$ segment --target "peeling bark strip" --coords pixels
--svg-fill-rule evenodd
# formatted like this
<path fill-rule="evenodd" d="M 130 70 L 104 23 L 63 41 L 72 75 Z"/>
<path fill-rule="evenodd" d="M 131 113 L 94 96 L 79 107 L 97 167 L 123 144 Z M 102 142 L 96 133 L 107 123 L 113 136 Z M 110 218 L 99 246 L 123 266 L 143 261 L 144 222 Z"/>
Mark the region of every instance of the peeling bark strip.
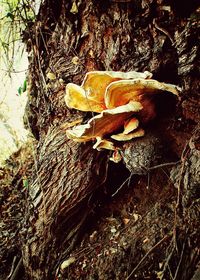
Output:
<path fill-rule="evenodd" d="M 64 90 L 67 83 L 73 83 L 80 84 L 86 72 L 93 70 L 134 71 L 150 71 L 157 80 L 182 86 L 185 91 L 184 102 L 197 104 L 196 100 L 198 96 L 196 71 L 199 46 L 197 38 L 198 22 L 191 17 L 188 22 L 176 15 L 176 11 L 170 5 L 171 1 L 166 1 L 167 8 L 163 6 L 162 1 L 150 0 L 121 2 L 89 0 L 67 1 L 63 0 L 57 1 L 44 1 L 33 27 L 27 31 L 28 41 L 28 50 L 30 54 L 29 81 L 30 90 L 29 95 L 29 123 L 33 133 L 38 140 L 38 145 L 36 157 L 36 170 L 30 190 L 32 201 L 29 205 L 29 211 L 25 227 L 26 234 L 23 246 L 23 261 L 28 278 L 32 280 L 54 279 L 57 266 L 71 251 L 80 233 L 80 229 L 95 204 L 92 200 L 96 190 L 100 188 L 106 179 L 107 155 L 93 150 L 90 144 L 77 144 L 67 139 L 65 132 L 68 122 L 76 122 L 80 117 L 87 121 L 92 115 L 67 109 L 64 102 Z M 149 232 L 147 243 L 143 243 L 145 238 L 143 229 L 148 229 L 149 221 L 148 216 L 141 227 L 142 222 L 134 227 L 129 228 L 131 233 L 128 237 L 129 244 L 124 250 L 121 246 L 122 255 L 117 261 L 126 260 L 120 268 L 119 280 L 124 278 L 126 268 L 132 272 L 127 260 L 133 260 L 131 264 L 136 267 L 147 247 L 154 246 L 157 240 L 162 240 L 164 231 L 171 232 L 173 225 L 173 202 L 169 202 L 162 220 L 158 214 L 162 209 L 158 202 L 151 228 L 155 230 Z M 158 120 L 158 124 L 155 129 L 159 129 L 166 139 L 170 139 L 167 143 L 171 157 L 180 157 L 186 140 L 190 138 L 192 127 L 189 122 L 185 125 L 184 115 L 195 123 L 198 118 L 195 105 L 193 109 L 183 106 L 185 111 L 183 117 L 180 113 L 174 118 L 170 117 L 164 121 Z M 163 187 L 168 188 L 169 182 L 156 180 L 162 177 L 158 172 L 158 177 L 154 179 L 154 188 L 150 195 L 145 197 L 146 189 L 146 179 L 142 181 L 144 185 L 139 185 L 143 191 L 137 204 L 142 216 L 145 211 L 151 211 L 153 203 L 161 196 Z M 127 188 L 127 197 L 121 202 L 129 209 L 135 209 L 136 199 L 130 188 Z M 151 258 L 145 266 L 153 269 L 146 275 L 154 277 L 158 267 L 153 267 Z M 97 274 L 102 280 L 102 260 L 98 259 L 96 268 Z M 103 280 L 111 279 L 112 275 L 118 276 L 109 266 L 111 274 L 107 276 L 105 266 Z M 115 167 L 109 181 L 112 188 L 114 174 L 120 171 Z M 167 102 L 163 108 L 169 112 L 171 108 Z M 166 255 L 162 256 L 156 263 L 164 262 L 162 258 L 167 259 Z M 141 270 L 139 276 L 144 277 L 145 270 Z M 82 278 L 75 279 L 90 279 L 84 273 Z M 170 194 L 175 191 L 170 184 Z M 132 168 L 133 164 L 128 160 L 128 166 Z M 172 268 L 175 276 L 178 272 Z M 193 93 L 189 96 L 191 87 Z M 161 221 L 158 227 L 156 221 Z M 134 245 L 131 239 L 134 235 Z M 112 263 L 115 259 L 113 254 Z M 139 187 L 138 192 L 142 192 Z M 181 220 L 182 224 L 186 222 Z"/>

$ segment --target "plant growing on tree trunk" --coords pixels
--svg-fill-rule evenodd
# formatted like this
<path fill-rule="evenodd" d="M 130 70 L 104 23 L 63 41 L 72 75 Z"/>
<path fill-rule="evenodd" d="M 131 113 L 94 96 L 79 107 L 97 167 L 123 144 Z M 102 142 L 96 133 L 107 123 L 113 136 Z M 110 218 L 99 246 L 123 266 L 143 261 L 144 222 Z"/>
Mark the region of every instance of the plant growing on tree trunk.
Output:
<path fill-rule="evenodd" d="M 27 40 L 30 61 L 28 82 L 29 86 L 29 123 L 33 133 L 38 142 L 36 153 L 36 165 L 29 190 L 29 206 L 25 216 L 22 246 L 22 257 L 27 279 L 54 279 L 58 276 L 62 279 L 130 279 L 159 278 L 190 279 L 195 272 L 198 261 L 197 245 L 199 224 L 196 220 L 198 173 L 193 160 L 199 152 L 197 144 L 198 132 L 191 136 L 199 117 L 197 102 L 198 97 L 197 68 L 198 48 L 197 40 L 198 34 L 198 13 L 195 6 L 190 10 L 194 15 L 183 15 L 171 1 L 97 1 L 93 0 L 61 1 L 44 1 L 34 24 L 24 35 Z M 92 143 L 76 143 L 66 137 L 66 131 L 71 124 L 94 119 L 93 113 L 67 108 L 64 99 L 66 86 L 70 90 L 78 89 L 79 98 L 84 91 L 78 87 L 86 74 L 96 70 L 122 72 L 137 71 L 141 72 L 150 71 L 155 79 L 165 84 L 170 83 L 180 85 L 182 89 L 179 103 L 167 94 L 156 95 L 155 104 L 157 115 L 154 121 L 144 125 L 146 135 L 123 145 L 122 156 L 129 170 L 121 163 L 114 165 L 108 160 L 111 152 L 92 149 Z M 147 161 L 156 153 L 157 146 L 161 146 L 160 163 Z M 190 182 L 185 179 L 186 174 L 190 174 L 193 178 Z M 67 261 L 67 271 L 63 271 L 63 261 Z M 150 175 L 137 177 L 134 173 L 143 175 L 151 171 Z M 106 114 L 101 112 L 98 105 L 94 111 L 101 114 Z M 114 86 L 121 81 L 114 81 L 110 85 Z M 136 162 L 141 166 L 139 171 Z M 148 155 L 144 160 L 143 154 Z"/>

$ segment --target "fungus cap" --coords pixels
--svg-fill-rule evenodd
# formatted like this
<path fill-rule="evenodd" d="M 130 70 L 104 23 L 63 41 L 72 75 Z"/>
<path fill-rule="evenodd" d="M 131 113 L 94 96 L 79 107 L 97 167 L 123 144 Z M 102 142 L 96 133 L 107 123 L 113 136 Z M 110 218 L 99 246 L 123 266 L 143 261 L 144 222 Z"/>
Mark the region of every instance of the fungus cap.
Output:
<path fill-rule="evenodd" d="M 140 125 L 148 122 L 156 116 L 154 100 L 153 96 L 158 93 L 169 92 L 177 96 L 179 95 L 180 88 L 172 84 L 162 83 L 152 79 L 151 80 L 152 74 L 146 71 L 144 73 L 132 71 L 128 72 L 100 71 L 93 71 L 86 74 L 81 87 L 72 83 L 67 84 L 66 89 L 65 101 L 67 106 L 82 111 L 90 111 L 98 113 L 98 115 L 94 116 L 85 124 L 75 126 L 67 130 L 67 137 L 78 142 L 84 142 L 96 139 L 96 143 L 92 147 L 98 150 L 105 149 L 114 150 L 116 154 L 113 159 L 116 163 L 120 157 L 120 153 L 116 152 L 116 142 L 108 141 L 109 138 L 119 141 L 128 141 L 134 138 L 141 137 L 144 135 L 144 131 Z"/>
<path fill-rule="evenodd" d="M 178 95 L 180 88 L 176 86 L 171 84 L 161 83 L 155 80 L 151 79 L 146 79 L 138 78 L 140 79 L 128 80 L 122 80 L 113 82 L 106 88 L 105 97 L 105 103 L 106 107 L 110 109 L 119 106 L 123 105 L 127 103 L 131 100 L 140 101 L 142 95 L 146 96 L 158 93 L 161 91 L 167 91 L 173 93 L 173 94 L 178 96 Z"/>
<path fill-rule="evenodd" d="M 115 81 L 122 80 L 129 80 L 139 78 L 144 78 L 142 79 L 151 78 L 152 76 L 151 72 L 145 71 L 144 73 L 140 72 L 130 71 L 131 72 L 109 71 L 91 71 L 86 74 L 82 84 L 81 86 L 85 91 L 86 92 L 89 99 L 94 100 L 101 103 L 104 102 L 104 94 L 106 89 L 109 84 Z"/>
<path fill-rule="evenodd" d="M 112 161 L 116 163 L 119 163 L 122 159 L 122 157 L 119 150 L 117 149 L 113 152 L 112 157 L 109 158 L 111 162 Z"/>
<path fill-rule="evenodd" d="M 71 130 L 67 130 L 67 134 L 68 138 L 72 139 L 75 141 L 80 142 L 89 141 L 98 137 L 102 137 L 101 138 L 105 135 L 110 134 L 115 131 L 122 127 L 125 121 L 135 112 L 139 112 L 143 108 L 140 102 L 136 102 L 132 101 L 127 104 L 113 109 L 104 110 L 99 114 L 90 119 L 87 124 L 75 126 Z"/>
<path fill-rule="evenodd" d="M 111 135 L 111 138 L 118 141 L 129 141 L 135 138 L 141 137 L 144 136 L 145 133 L 143 129 L 141 128 L 137 129 L 137 130 L 133 132 L 128 134 L 120 133 L 115 135 Z"/>
<path fill-rule="evenodd" d="M 100 112 L 105 108 L 104 103 L 97 102 L 94 100 L 89 99 L 84 89 L 81 87 L 77 85 L 72 83 L 68 83 L 66 87 L 66 93 L 64 98 L 65 100 L 65 102 L 68 108 L 71 108 L 76 109 L 81 111 L 85 111 Z"/>
<path fill-rule="evenodd" d="M 96 140 L 97 140 L 95 144 L 93 145 L 93 149 L 97 149 L 99 151 L 103 149 L 111 150 L 115 150 L 114 143 L 105 139 L 100 138 L 102 137 L 97 137 Z"/>
<path fill-rule="evenodd" d="M 128 134 L 137 128 L 138 128 L 139 124 L 139 123 L 138 119 L 134 118 L 132 118 L 130 119 L 126 121 L 125 121 L 124 125 L 124 129 L 123 133 L 126 134 Z"/>

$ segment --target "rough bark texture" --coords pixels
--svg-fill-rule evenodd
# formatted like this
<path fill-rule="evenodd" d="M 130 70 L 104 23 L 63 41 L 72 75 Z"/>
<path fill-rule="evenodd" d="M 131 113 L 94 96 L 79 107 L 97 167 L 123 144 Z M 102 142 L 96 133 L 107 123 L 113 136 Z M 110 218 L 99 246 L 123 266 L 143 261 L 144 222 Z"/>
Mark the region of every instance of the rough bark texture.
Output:
<path fill-rule="evenodd" d="M 199 182 L 199 167 L 195 167 L 199 153 L 199 146 L 187 146 L 199 119 L 199 86 L 198 81 L 199 37 L 199 14 L 196 1 L 185 2 L 185 8 L 179 6 L 178 1 L 147 0 L 139 1 L 98 1 L 92 0 L 60 1 L 44 1 L 34 25 L 24 34 L 30 56 L 29 79 L 29 124 L 38 142 L 36 154 L 36 165 L 30 190 L 30 198 L 29 211 L 26 216 L 23 244 L 23 261 L 28 279 L 55 279 L 56 274 L 62 279 L 173 279 L 191 279 L 196 269 L 199 258 L 198 252 L 199 224 L 197 217 Z M 76 144 L 66 138 L 65 131 L 68 123 L 82 116 L 86 119 L 91 115 L 66 108 L 63 97 L 66 83 L 73 82 L 80 84 L 85 73 L 90 70 L 151 71 L 155 79 L 180 85 L 183 89 L 180 101 L 175 108 L 174 100 L 158 98 L 156 102 L 159 117 L 145 129 L 160 136 L 163 147 L 163 152 L 160 163 L 180 160 L 178 167 L 164 165 L 152 170 L 151 174 L 140 177 L 130 174 L 122 163 L 118 165 L 108 162 L 108 154 L 94 151 L 91 144 Z M 62 261 L 69 258 L 71 252 L 75 262 L 65 271 L 59 268 Z M 56 75 L 56 80 L 49 80 L 47 75 L 50 71 Z"/>
<path fill-rule="evenodd" d="M 42 279 L 51 273 L 50 268 L 53 269 L 56 263 L 59 259 L 59 252 L 66 254 L 73 246 L 73 244 L 76 240 L 76 234 L 82 224 L 93 207 L 93 194 L 96 188 L 101 186 L 106 177 L 106 159 L 105 155 L 97 153 L 90 153 L 91 146 L 81 145 L 66 140 L 65 128 L 58 127 L 51 130 L 47 134 L 46 140 L 42 145 L 37 163 L 38 163 L 36 177 L 30 189 L 30 194 L 33 204 L 34 213 L 29 221 L 30 225 L 26 238 L 28 238 L 27 243 L 24 247 L 24 258 L 27 262 L 27 266 L 31 279 Z M 104 163 L 103 167 L 101 164 L 102 160 Z M 48 169 L 51 165 L 51 171 Z"/>

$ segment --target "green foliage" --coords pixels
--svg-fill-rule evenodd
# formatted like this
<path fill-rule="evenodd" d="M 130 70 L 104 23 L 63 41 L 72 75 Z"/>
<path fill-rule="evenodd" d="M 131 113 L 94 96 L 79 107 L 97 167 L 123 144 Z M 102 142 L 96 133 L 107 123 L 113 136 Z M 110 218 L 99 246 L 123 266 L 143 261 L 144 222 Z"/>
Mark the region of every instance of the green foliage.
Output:
<path fill-rule="evenodd" d="M 18 94 L 20 95 L 26 91 L 27 87 L 27 82 L 25 79 L 24 82 L 18 89 Z"/>
<path fill-rule="evenodd" d="M 25 177 L 23 180 L 23 186 L 24 188 L 28 188 L 28 184 L 29 186 L 28 181 Z"/>
<path fill-rule="evenodd" d="M 23 48 L 19 47 L 21 39 L 22 32 L 30 25 L 30 23 L 34 21 L 35 16 L 33 7 L 34 1 L 24 0 L 0 0 L 0 65 L 5 67 L 7 72 L 15 71 L 14 66 L 14 60 L 16 63 L 16 56 L 20 57 L 19 56 L 19 48 L 23 54 Z"/>

